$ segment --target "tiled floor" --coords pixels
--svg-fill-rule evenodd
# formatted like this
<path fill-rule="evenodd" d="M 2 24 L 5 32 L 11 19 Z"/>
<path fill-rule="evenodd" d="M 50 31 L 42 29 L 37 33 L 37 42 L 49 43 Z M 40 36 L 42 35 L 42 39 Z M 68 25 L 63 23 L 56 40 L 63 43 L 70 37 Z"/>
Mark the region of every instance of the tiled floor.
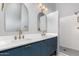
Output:
<path fill-rule="evenodd" d="M 58 56 L 68 56 L 68 55 L 61 52 L 58 52 Z"/>
<path fill-rule="evenodd" d="M 59 51 L 70 56 L 79 56 L 79 51 L 72 49 L 71 49 L 64 47 L 60 47 Z"/>

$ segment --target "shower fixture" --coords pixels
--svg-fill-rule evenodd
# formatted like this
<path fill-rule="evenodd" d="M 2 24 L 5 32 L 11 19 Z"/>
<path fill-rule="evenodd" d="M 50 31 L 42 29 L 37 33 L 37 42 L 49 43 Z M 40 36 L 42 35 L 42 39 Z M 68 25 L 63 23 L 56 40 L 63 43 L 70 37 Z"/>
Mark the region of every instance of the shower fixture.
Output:
<path fill-rule="evenodd" d="M 79 22 L 79 11 L 74 12 L 75 16 L 76 14 L 76 20 L 78 24 Z M 79 29 L 79 26 L 77 26 L 77 29 Z"/>
<path fill-rule="evenodd" d="M 79 11 L 74 12 L 75 14 L 76 16 L 79 12 Z"/>
<path fill-rule="evenodd" d="M 78 16 L 79 12 L 78 10 L 77 12 L 75 12 L 76 17 L 77 15 L 77 21 L 79 24 L 79 14 Z"/>

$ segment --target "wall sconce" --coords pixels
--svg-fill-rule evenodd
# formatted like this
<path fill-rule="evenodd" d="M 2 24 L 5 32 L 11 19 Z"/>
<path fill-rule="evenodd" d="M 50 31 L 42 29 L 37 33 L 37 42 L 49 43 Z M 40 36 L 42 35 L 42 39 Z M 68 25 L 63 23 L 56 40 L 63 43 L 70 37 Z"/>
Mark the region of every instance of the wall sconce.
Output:
<path fill-rule="evenodd" d="M 0 3 L 0 10 L 3 11 L 4 7 L 4 3 Z"/>
<path fill-rule="evenodd" d="M 42 13 L 43 12 L 47 12 L 48 10 L 48 8 L 44 5 L 40 3 L 39 6 L 39 7 Z"/>
<path fill-rule="evenodd" d="M 3 12 L 4 7 L 4 3 L 2 3 L 2 7 L 1 9 Z"/>
<path fill-rule="evenodd" d="M 1 11 L 3 11 L 4 7 L 4 3 L 1 3 L 0 6 Z"/>

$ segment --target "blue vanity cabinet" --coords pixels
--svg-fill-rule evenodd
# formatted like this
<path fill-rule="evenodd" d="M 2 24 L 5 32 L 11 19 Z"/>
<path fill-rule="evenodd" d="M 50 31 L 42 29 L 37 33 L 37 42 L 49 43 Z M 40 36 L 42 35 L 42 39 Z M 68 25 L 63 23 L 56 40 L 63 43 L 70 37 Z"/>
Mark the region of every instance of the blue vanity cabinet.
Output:
<path fill-rule="evenodd" d="M 48 56 L 52 54 L 54 54 L 54 53 L 57 49 L 57 37 L 53 37 L 55 38 L 50 38 L 41 42 L 40 41 L 41 48 L 40 46 L 41 50 L 41 56 Z"/>
<path fill-rule="evenodd" d="M 40 56 L 41 52 L 40 47 L 40 42 L 35 42 L 37 43 L 32 44 L 32 50 L 33 48 L 32 52 L 32 56 Z"/>
<path fill-rule="evenodd" d="M 23 47 L 18 47 L 14 48 L 10 50 L 6 51 L 7 52 L 11 55 L 9 56 L 21 56 L 23 52 Z"/>
<path fill-rule="evenodd" d="M 23 51 L 23 47 L 17 47 L 15 48 L 14 48 L 3 51 L 0 52 L 0 56 L 18 56 L 22 55 Z"/>
<path fill-rule="evenodd" d="M 21 46 L 13 48 L 3 51 L 0 52 L 0 56 L 25 56 L 26 55 L 27 56 L 32 55 L 32 51 L 31 53 L 32 49 L 30 45 L 24 45 L 22 46 Z"/>
<path fill-rule="evenodd" d="M 20 56 L 32 56 L 32 45 L 30 44 L 28 45 L 23 46 L 22 51 L 22 55 Z"/>
<path fill-rule="evenodd" d="M 53 37 L 55 38 L 49 38 L 49 40 L 47 40 L 47 44 L 48 50 L 48 52 L 49 50 L 48 55 L 55 54 L 57 50 L 57 37 Z"/>
<path fill-rule="evenodd" d="M 44 56 L 48 56 L 48 51 L 49 53 L 48 48 L 46 45 L 46 41 L 42 41 L 44 42 L 41 42 L 41 47 L 40 48 L 41 52 L 40 50 L 41 54 L 39 55 Z"/>
<path fill-rule="evenodd" d="M 57 50 L 57 37 L 53 37 L 53 38 L 46 39 L 42 41 L 37 42 L 29 44 L 28 46 L 26 46 L 26 48 L 24 49 L 24 53 L 23 54 L 24 56 L 49 56 L 49 55 L 54 54 L 55 51 Z M 27 49 L 29 50 L 27 51 Z M 29 49 L 30 48 L 30 49 Z M 28 53 L 27 53 L 28 52 Z"/>
<path fill-rule="evenodd" d="M 0 51 L 0 56 L 50 56 L 48 55 L 54 54 L 54 53 L 57 49 L 57 37 L 52 37 L 54 38 L 51 38 L 40 41 L 28 44 L 17 47 L 3 51 Z"/>

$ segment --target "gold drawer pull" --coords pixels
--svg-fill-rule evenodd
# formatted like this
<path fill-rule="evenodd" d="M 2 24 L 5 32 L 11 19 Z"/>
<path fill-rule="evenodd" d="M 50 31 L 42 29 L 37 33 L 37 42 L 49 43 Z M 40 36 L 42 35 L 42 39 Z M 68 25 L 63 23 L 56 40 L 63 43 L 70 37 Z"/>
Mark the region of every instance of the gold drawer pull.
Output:
<path fill-rule="evenodd" d="M 27 48 L 32 46 L 30 45 L 28 45 L 24 47 L 26 47 Z"/>

